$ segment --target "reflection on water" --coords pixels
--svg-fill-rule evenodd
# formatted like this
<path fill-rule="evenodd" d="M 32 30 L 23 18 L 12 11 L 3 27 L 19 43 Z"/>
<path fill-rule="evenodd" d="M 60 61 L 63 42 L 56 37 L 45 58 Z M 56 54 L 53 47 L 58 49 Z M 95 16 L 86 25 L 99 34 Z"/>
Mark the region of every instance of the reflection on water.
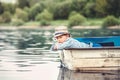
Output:
<path fill-rule="evenodd" d="M 47 53 L 43 55 L 25 55 L 16 53 L 19 51 L 15 50 L 3 50 L 1 54 L 0 52 L 0 80 L 43 80 L 41 79 L 46 80 L 57 80 L 58 72 L 59 71 L 57 67 L 60 64 L 57 62 L 58 56 L 58 54 L 51 54 Z"/>
<path fill-rule="evenodd" d="M 58 80 L 120 80 L 120 73 L 117 71 L 111 73 L 107 72 L 101 73 L 103 72 L 97 73 L 95 73 L 91 72 L 93 73 L 89 72 L 77 72 L 69 70 L 65 68 L 61 68 L 59 72 Z"/>
<path fill-rule="evenodd" d="M 114 74 L 100 73 L 78 73 L 62 68 L 59 70 L 58 66 L 60 65 L 59 62 L 59 57 L 58 52 L 52 52 L 48 50 L 50 47 L 52 40 L 52 35 L 53 31 L 52 30 L 48 31 L 43 30 L 0 30 L 0 80 L 120 80 L 119 75 L 119 71 Z M 79 29 L 77 33 L 77 31 L 71 31 L 74 37 L 82 36 L 84 35 L 82 29 L 80 33 Z M 119 35 L 119 31 L 114 31 L 117 32 L 113 35 Z M 89 34 L 89 32 L 91 33 L 90 29 L 89 31 L 85 31 Z M 110 33 L 109 30 L 106 35 Z M 103 34 L 102 32 L 101 34 Z M 85 35 L 87 35 L 86 33 Z"/>
<path fill-rule="evenodd" d="M 44 50 L 49 47 L 40 47 L 43 46 L 45 43 L 45 39 L 44 35 L 42 37 L 42 34 L 46 33 L 46 32 L 30 31 L 25 31 L 27 30 L 20 32 L 22 31 L 14 30 L 15 31 L 9 30 L 3 30 L 5 31 L 0 31 L 0 80 L 57 80 L 59 69 L 58 70 L 59 61 L 58 63 L 59 59 L 58 52 L 52 52 L 48 50 Z M 51 34 L 48 35 L 48 31 L 46 35 L 48 36 Z M 48 38 L 50 37 L 46 37 Z M 49 40 L 48 41 L 49 43 Z"/>

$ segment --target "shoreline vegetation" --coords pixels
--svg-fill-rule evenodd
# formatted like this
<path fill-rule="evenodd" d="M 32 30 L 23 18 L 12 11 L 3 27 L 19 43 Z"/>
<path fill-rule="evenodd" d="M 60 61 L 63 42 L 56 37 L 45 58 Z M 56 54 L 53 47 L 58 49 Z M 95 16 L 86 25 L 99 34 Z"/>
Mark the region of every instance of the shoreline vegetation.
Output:
<path fill-rule="evenodd" d="M 59 26 L 65 26 L 69 28 L 68 23 L 70 22 L 67 20 L 53 20 L 55 21 L 51 21 L 50 24 L 50 25 L 43 26 L 45 25 L 41 26 L 39 21 L 29 21 L 23 24 L 24 25 L 15 26 L 17 25 L 12 25 L 12 23 L 8 23 L 0 24 L 0 29 L 39 29 L 37 28 L 43 29 L 50 30 L 48 29 L 53 29 Z M 72 29 L 101 29 L 102 28 L 102 24 L 104 21 L 104 19 L 100 18 L 102 19 L 96 19 L 92 18 L 94 19 L 87 19 L 87 20 L 84 24 L 76 26 L 69 27 Z M 117 26 L 111 26 L 107 28 L 109 29 L 120 29 L 120 25 L 115 25 Z"/>
<path fill-rule="evenodd" d="M 0 24 L 0 30 L 11 30 L 24 29 L 40 29 L 43 30 L 41 29 L 46 30 L 53 30 L 57 27 L 59 26 L 1 26 Z M 70 29 L 102 29 L 101 26 L 74 26 Z M 112 26 L 107 29 L 120 29 L 120 25 L 116 26 Z M 67 26 L 66 25 L 66 27 L 67 27 Z"/>

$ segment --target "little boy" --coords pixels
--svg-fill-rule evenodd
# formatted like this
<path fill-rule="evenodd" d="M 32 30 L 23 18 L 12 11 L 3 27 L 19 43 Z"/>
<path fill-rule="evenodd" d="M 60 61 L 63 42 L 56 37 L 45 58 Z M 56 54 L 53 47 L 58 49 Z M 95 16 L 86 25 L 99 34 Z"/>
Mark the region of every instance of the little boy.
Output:
<path fill-rule="evenodd" d="M 70 37 L 70 33 L 68 31 L 64 31 L 63 29 L 63 31 L 59 31 L 54 33 L 54 38 L 55 38 L 57 42 L 56 43 L 52 45 L 51 50 L 61 50 L 71 48 L 87 48 L 91 46 L 85 43 L 81 42 L 79 42 L 79 41 L 75 39 Z"/>

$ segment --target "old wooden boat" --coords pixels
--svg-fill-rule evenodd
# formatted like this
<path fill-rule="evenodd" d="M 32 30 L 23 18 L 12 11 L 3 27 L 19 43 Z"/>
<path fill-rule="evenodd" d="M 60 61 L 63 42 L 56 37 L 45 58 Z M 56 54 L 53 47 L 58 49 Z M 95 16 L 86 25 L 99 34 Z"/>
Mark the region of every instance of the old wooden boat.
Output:
<path fill-rule="evenodd" d="M 107 37 L 102 37 L 86 38 L 75 38 L 80 41 L 87 42 L 97 43 L 97 45 L 95 44 L 94 43 L 92 48 L 78 48 L 80 49 L 76 48 L 68 49 L 63 50 L 61 54 L 60 55 L 62 62 L 63 66 L 71 70 L 90 71 L 96 71 L 113 70 L 120 70 L 120 36 L 111 36 Z M 102 46 L 98 46 L 99 43 Z"/>

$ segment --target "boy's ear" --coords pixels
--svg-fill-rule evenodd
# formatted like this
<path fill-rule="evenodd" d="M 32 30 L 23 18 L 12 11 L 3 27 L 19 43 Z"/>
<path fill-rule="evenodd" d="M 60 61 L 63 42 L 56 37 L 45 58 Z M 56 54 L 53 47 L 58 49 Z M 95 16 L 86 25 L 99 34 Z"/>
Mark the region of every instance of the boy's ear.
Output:
<path fill-rule="evenodd" d="M 70 34 L 67 34 L 68 37 L 70 37 Z"/>
<path fill-rule="evenodd" d="M 65 36 L 70 37 L 70 35 L 68 34 Z"/>

